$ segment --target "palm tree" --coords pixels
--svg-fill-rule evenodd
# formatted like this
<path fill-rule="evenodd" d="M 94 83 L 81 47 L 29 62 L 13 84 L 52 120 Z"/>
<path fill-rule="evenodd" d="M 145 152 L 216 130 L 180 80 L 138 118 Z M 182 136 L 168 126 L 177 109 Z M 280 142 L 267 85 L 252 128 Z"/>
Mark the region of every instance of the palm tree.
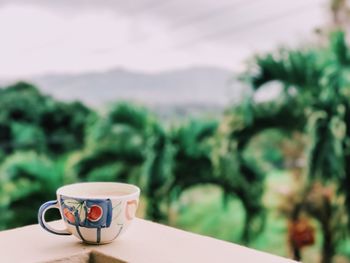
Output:
<path fill-rule="evenodd" d="M 227 160 L 232 163 L 232 158 L 235 159 L 237 169 L 227 166 L 224 161 L 221 165 L 224 174 L 230 174 L 230 185 L 234 187 L 234 191 L 241 201 L 246 211 L 246 217 L 242 240 L 247 243 L 251 238 L 252 234 L 250 230 L 255 228 L 251 227 L 253 220 L 261 227 L 254 227 L 260 231 L 264 224 L 265 217 L 263 209 L 262 198 L 264 191 L 263 187 L 265 177 L 256 164 L 256 160 L 253 160 L 246 157 L 245 152 L 251 140 L 255 138 L 260 133 L 268 129 L 279 129 L 284 131 L 290 133 L 294 130 L 300 130 L 303 120 L 300 116 L 298 101 L 290 100 L 290 104 L 285 104 L 283 98 L 282 101 L 257 104 L 255 105 L 249 98 L 245 103 L 226 112 L 226 116 L 222 123 L 222 132 L 221 136 L 226 140 L 227 149 L 223 155 L 225 160 L 228 156 L 232 156 Z M 257 231 L 253 234 L 259 233 Z"/>
<path fill-rule="evenodd" d="M 241 240 L 246 243 L 249 242 L 253 234 L 262 229 L 263 222 L 260 217 L 263 213 L 261 201 L 263 190 L 261 175 L 239 155 L 235 154 L 237 151 L 233 149 L 236 144 L 229 142 L 225 136 L 220 131 L 221 127 L 217 121 L 196 119 L 189 121 L 172 132 L 171 137 L 174 149 L 173 160 L 172 180 L 169 190 L 169 194 L 173 200 L 177 200 L 184 191 L 193 187 L 208 184 L 216 185 L 222 189 L 223 193 L 223 202 L 226 203 L 229 198 L 238 198 L 241 202 L 245 210 L 246 214 Z"/>
<path fill-rule="evenodd" d="M 12 153 L 18 150 L 34 150 L 41 153 L 45 153 L 54 157 L 82 148 L 84 143 L 83 139 L 85 136 L 85 125 L 87 120 L 92 112 L 88 107 L 78 102 L 67 103 L 59 102 L 48 96 L 41 93 L 38 88 L 30 84 L 23 82 L 19 82 L 0 90 L 0 152 L 8 154 Z"/>
<path fill-rule="evenodd" d="M 96 116 L 91 122 L 88 128 L 85 149 L 71 159 L 75 159 L 74 170 L 80 180 L 111 180 L 132 181 L 138 180 L 141 171 L 141 167 L 147 155 L 147 146 L 148 140 L 152 135 L 151 130 L 153 129 L 154 121 L 149 113 L 143 108 L 126 103 L 113 104 L 105 117 Z"/>
<path fill-rule="evenodd" d="M 172 174 L 174 166 L 174 147 L 171 141 L 171 139 L 167 131 L 162 126 L 157 126 L 152 137 L 148 145 L 149 151 L 143 167 L 143 182 L 145 195 L 147 196 L 147 209 L 146 213 L 147 217 L 157 222 L 167 221 L 167 211 L 163 207 L 168 205 L 169 197 L 169 189 L 173 179 Z"/>
<path fill-rule="evenodd" d="M 300 211 L 315 180 L 326 182 L 332 181 L 337 183 L 340 191 L 345 197 L 348 217 L 350 214 L 350 190 L 344 186 L 350 184 L 350 154 L 348 141 L 350 137 L 350 110 L 349 81 L 348 76 L 350 61 L 345 36 L 342 32 L 337 32 L 332 35 L 329 46 L 312 49 L 290 50 L 281 50 L 276 53 L 255 58 L 255 73 L 248 72 L 248 78 L 254 90 L 260 89 L 267 83 L 277 81 L 283 84 L 283 92 L 278 100 L 283 103 L 279 115 L 273 122 L 263 121 L 265 128 L 297 124 L 297 128 L 302 130 L 308 134 L 310 138 L 308 157 L 308 174 L 309 182 L 305 189 L 305 197 L 296 211 Z M 323 263 L 330 262 L 335 250 L 335 241 L 330 228 L 332 223 L 319 217 L 323 232 Z M 251 121 L 251 129 L 259 131 L 261 124 L 258 119 Z M 281 115 L 283 110 L 296 113 L 289 117 Z M 328 218 L 333 214 L 329 209 Z M 329 205 L 333 205 L 329 199 Z"/>

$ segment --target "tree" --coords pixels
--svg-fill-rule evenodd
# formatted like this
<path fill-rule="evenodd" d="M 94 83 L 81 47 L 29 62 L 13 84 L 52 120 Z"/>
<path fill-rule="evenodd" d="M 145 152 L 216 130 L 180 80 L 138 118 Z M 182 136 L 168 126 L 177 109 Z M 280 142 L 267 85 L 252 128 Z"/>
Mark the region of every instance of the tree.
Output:
<path fill-rule="evenodd" d="M 332 35 L 330 43 L 327 47 L 321 47 L 313 49 L 287 50 L 281 50 L 276 53 L 255 58 L 255 72 L 249 72 L 245 79 L 249 80 L 254 90 L 260 89 L 267 83 L 277 81 L 283 84 L 283 91 L 279 99 L 283 104 L 282 108 L 295 112 L 294 118 L 280 116 L 273 124 L 265 121 L 267 128 L 272 126 L 297 123 L 309 136 L 310 142 L 308 156 L 308 174 L 309 182 L 306 186 L 301 201 L 296 211 L 300 211 L 305 208 L 306 200 L 314 181 L 320 180 L 324 182 L 336 182 L 341 195 L 345 196 L 348 217 L 350 213 L 350 192 L 347 186 L 350 182 L 349 148 L 350 122 L 349 78 L 348 78 L 350 59 L 344 33 L 338 31 Z M 332 222 L 315 215 L 309 208 L 309 213 L 321 222 L 323 233 L 323 262 L 330 262 L 335 251 L 335 241 L 331 229 Z M 261 126 L 258 121 L 252 121 L 251 127 Z M 326 200 L 329 204 L 323 207 L 338 205 L 330 200 Z M 332 216 L 331 210 L 329 210 L 328 219 Z"/>
<path fill-rule="evenodd" d="M 174 149 L 172 175 L 172 179 L 169 190 L 170 200 L 177 200 L 184 191 L 193 187 L 208 184 L 212 184 L 221 188 L 223 192 L 223 201 L 224 205 L 230 198 L 237 198 L 241 201 L 246 212 L 246 218 L 242 233 L 242 241 L 246 243 L 250 241 L 253 233 L 257 234 L 262 228 L 263 222 L 258 220 L 263 213 L 261 201 L 263 190 L 263 186 L 260 174 L 252 166 L 248 165 L 245 159 L 241 155 L 237 154 L 235 143 L 231 143 L 219 130 L 219 123 L 214 120 L 192 120 L 173 130 L 171 134 L 171 139 Z"/>
<path fill-rule="evenodd" d="M 262 198 L 264 191 L 263 187 L 265 178 L 263 173 L 255 160 L 246 155 L 246 151 L 251 141 L 260 133 L 268 129 L 279 129 L 289 133 L 300 128 L 301 120 L 298 113 L 297 101 L 290 102 L 294 107 L 287 106 L 281 101 L 270 103 L 263 103 L 255 105 L 249 98 L 245 103 L 226 112 L 226 116 L 222 123 L 222 137 L 226 142 L 226 150 L 223 154 L 221 168 L 223 175 L 229 176 L 231 183 L 235 190 L 234 191 L 239 197 L 246 211 L 246 216 L 245 225 L 242 238 L 246 243 L 251 239 L 252 233 L 256 235 L 262 229 L 265 219 Z M 228 165 L 228 163 L 236 163 L 236 169 Z"/>
<path fill-rule="evenodd" d="M 150 115 L 146 109 L 127 103 L 119 103 L 113 105 L 105 117 L 95 116 L 94 120 L 91 120 L 86 141 L 86 148 L 80 153 L 74 168 L 77 175 L 80 180 L 133 181 L 135 182 L 140 179 L 142 164 L 146 158 L 147 154 L 147 144 L 148 140 L 152 135 L 151 131 L 154 122 Z"/>
<path fill-rule="evenodd" d="M 69 103 L 57 102 L 52 98 L 43 94 L 33 85 L 23 82 L 19 82 L 0 90 L 0 148 L 2 152 L 8 154 L 20 150 L 34 150 L 41 153 L 47 153 L 51 155 L 57 155 L 66 153 L 77 149 L 82 148 L 85 135 L 85 125 L 92 112 L 89 108 L 78 102 Z"/>
<path fill-rule="evenodd" d="M 54 163 L 46 157 L 33 152 L 19 152 L 6 158 L 0 167 L 0 210 L 2 215 L 0 218 L 0 228 L 10 228 L 37 223 L 37 211 L 41 204 L 48 200 L 55 199 L 55 195 L 56 189 L 64 183 L 63 169 L 60 166 L 60 162 Z"/>
<path fill-rule="evenodd" d="M 45 147 L 45 142 L 44 135 L 39 126 L 40 119 L 45 110 L 47 98 L 41 94 L 34 86 L 23 82 L 20 82 L 3 89 L 0 89 L 0 124 L 1 128 L 0 133 L 0 148 L 4 153 L 8 154 L 18 149 L 23 149 L 30 148 L 41 152 Z"/>
<path fill-rule="evenodd" d="M 41 116 L 39 125 L 42 129 L 46 139 L 46 148 L 48 152 L 57 155 L 63 154 L 72 151 L 81 149 L 84 145 L 85 133 L 87 128 L 86 125 L 93 114 L 93 112 L 83 104 L 79 102 L 65 103 L 59 102 L 55 102 L 47 105 L 44 112 Z"/>

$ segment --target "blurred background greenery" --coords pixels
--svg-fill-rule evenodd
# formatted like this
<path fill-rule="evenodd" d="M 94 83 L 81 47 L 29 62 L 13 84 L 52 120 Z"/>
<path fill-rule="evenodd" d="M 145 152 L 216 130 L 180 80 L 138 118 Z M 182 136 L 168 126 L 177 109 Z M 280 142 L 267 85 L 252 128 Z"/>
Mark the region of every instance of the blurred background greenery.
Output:
<path fill-rule="evenodd" d="M 146 108 L 129 102 L 118 102 L 111 104 L 105 112 L 93 110 L 80 102 L 62 102 L 42 93 L 33 85 L 21 82 L 0 89 L 0 230 L 36 223 L 37 210 L 42 202 L 55 198 L 55 189 L 64 184 L 85 181 L 117 181 L 138 184 L 142 189 L 142 200 L 139 216 L 187 230 L 246 245 L 280 255 L 301 259 L 305 262 L 350 262 L 350 220 L 350 51 L 343 32 L 337 30 L 322 45 L 291 49 L 280 49 L 274 52 L 254 57 L 240 78 L 250 90 L 249 95 L 240 103 L 227 108 L 219 117 L 201 117 L 170 121 L 163 120 Z M 270 85 L 280 85 L 280 93 L 268 102 L 257 102 L 254 98 L 255 94 Z"/>
<path fill-rule="evenodd" d="M 298 48 L 283 48 L 257 55 L 249 60 L 243 73 L 237 78 L 245 87 L 244 97 L 212 114 L 196 114 L 189 118 L 181 108 L 176 117 L 171 117 L 165 112 L 132 102 L 119 100 L 97 109 L 81 101 L 69 102 L 47 95 L 40 87 L 26 81 L 4 86 L 0 90 L 0 230 L 37 223 L 37 210 L 42 203 L 55 198 L 56 189 L 65 184 L 86 181 L 110 181 L 127 182 L 139 185 L 143 191 L 137 216 L 190 231 L 241 244 L 275 254 L 308 262 L 350 262 L 350 47 L 346 39 L 346 30 L 332 30 L 349 24 L 349 6 L 345 0 L 332 0 L 331 4 L 334 26 L 319 33 L 320 42 L 302 45 Z M 271 87 L 276 93 L 268 100 L 258 100 L 259 94 L 271 92 Z M 50 219 L 59 219 L 58 211 L 47 214 Z"/>

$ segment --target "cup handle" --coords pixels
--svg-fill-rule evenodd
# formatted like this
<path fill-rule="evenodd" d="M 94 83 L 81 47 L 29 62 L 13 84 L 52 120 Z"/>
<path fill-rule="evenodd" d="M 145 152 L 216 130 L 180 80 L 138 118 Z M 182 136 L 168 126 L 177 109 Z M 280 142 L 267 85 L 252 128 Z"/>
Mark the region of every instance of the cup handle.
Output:
<path fill-rule="evenodd" d="M 61 235 L 71 235 L 71 233 L 66 230 L 67 229 L 59 230 L 55 229 L 48 224 L 45 220 L 45 214 L 47 210 L 54 208 L 59 209 L 58 202 L 57 200 L 52 200 L 54 201 L 49 201 L 45 203 L 39 208 L 38 215 L 38 221 L 41 227 L 47 231 L 54 234 Z"/>

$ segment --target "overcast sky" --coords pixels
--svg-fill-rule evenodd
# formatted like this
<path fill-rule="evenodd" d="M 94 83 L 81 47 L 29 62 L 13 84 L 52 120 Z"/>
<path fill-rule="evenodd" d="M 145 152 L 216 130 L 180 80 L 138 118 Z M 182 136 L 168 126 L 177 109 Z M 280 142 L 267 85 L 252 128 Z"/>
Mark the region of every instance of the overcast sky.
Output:
<path fill-rule="evenodd" d="M 90 71 L 101 71 L 116 67 L 139 71 L 154 72 L 203 65 L 216 66 L 234 70 L 242 66 L 242 62 L 256 52 L 271 49 L 282 44 L 294 45 L 310 38 L 314 29 L 328 22 L 327 0 L 181 0 L 60 0 L 56 1 L 42 0 L 0 0 L 0 78 L 14 78 L 49 73 L 74 73 Z"/>

